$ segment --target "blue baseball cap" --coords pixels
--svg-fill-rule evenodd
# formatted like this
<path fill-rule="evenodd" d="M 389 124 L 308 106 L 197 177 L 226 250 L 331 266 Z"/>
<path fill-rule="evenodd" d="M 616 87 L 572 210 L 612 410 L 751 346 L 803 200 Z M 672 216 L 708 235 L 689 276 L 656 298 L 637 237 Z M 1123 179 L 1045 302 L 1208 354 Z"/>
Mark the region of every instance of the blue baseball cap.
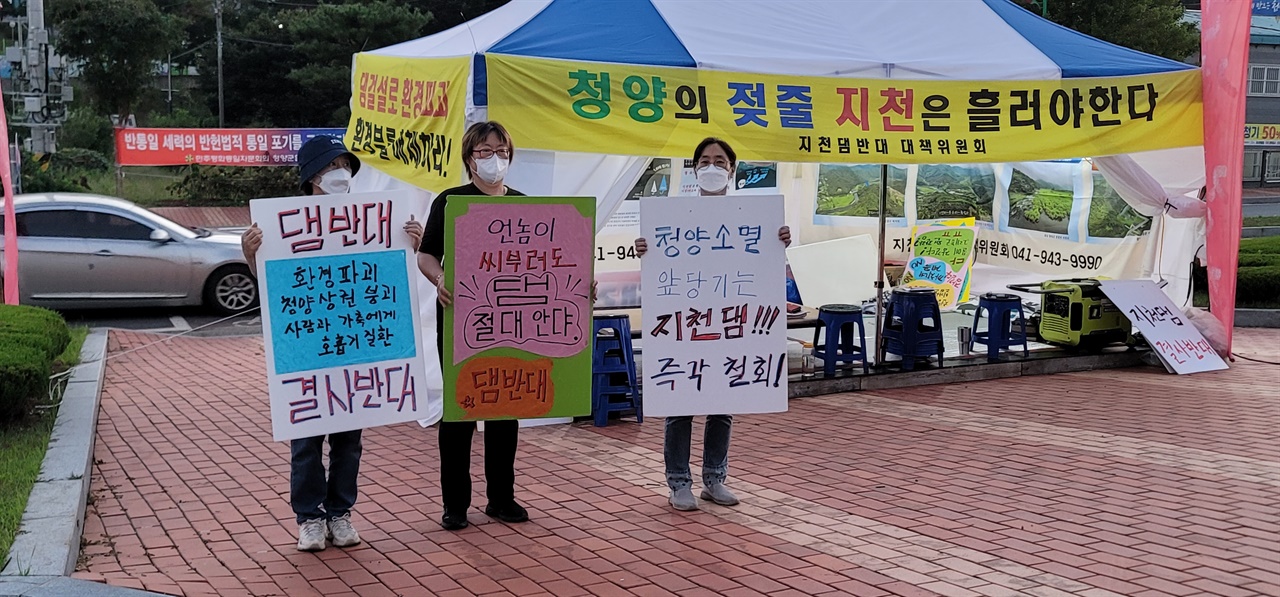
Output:
<path fill-rule="evenodd" d="M 348 151 L 340 139 L 326 135 L 320 135 L 310 139 L 301 147 L 298 153 L 298 159 L 301 191 L 305 194 L 310 194 L 310 187 L 307 183 L 323 169 L 340 156 L 346 155 L 350 161 L 352 168 L 352 175 L 357 173 L 361 164 L 359 160 L 355 155 Z"/>

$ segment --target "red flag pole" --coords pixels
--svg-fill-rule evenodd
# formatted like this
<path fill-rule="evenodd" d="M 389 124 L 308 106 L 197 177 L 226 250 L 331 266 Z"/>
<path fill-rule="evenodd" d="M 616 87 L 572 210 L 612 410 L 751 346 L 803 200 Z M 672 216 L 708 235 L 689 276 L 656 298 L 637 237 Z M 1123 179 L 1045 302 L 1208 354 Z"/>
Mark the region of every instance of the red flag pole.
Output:
<path fill-rule="evenodd" d="M 1234 322 L 1238 255 L 1242 224 L 1242 185 L 1243 147 L 1240 141 L 1240 132 L 1245 126 L 1245 91 L 1252 3 L 1238 0 L 1205 0 L 1202 4 L 1202 67 L 1207 217 L 1207 267 L 1211 311 L 1225 327 L 1230 350 Z"/>
<path fill-rule="evenodd" d="M 18 255 L 17 232 L 12 179 L 9 134 L 6 111 L 1 103 L 0 105 L 0 140 L 0 150 L 3 154 L 3 165 L 0 165 L 0 179 L 2 183 L 4 199 L 4 262 L 3 266 L 4 304 L 15 305 L 19 303 L 18 282 Z"/>

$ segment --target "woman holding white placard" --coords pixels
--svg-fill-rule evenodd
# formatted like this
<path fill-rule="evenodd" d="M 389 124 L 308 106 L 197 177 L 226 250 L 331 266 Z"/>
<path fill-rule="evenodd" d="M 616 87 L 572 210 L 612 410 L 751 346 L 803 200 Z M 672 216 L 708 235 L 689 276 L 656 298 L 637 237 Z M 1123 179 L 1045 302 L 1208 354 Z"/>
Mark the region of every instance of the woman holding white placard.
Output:
<path fill-rule="evenodd" d="M 666 417 L 665 429 L 664 456 L 667 480 L 670 491 L 669 503 L 677 510 L 689 511 L 698 509 L 698 501 L 692 492 L 692 477 L 689 463 L 692 437 L 692 416 Z M 732 424 L 732 415 L 707 415 L 704 442 L 701 498 L 726 506 L 736 505 L 740 501 L 725 485 L 728 468 L 728 454 Z M 726 141 L 711 136 L 698 144 L 693 156 L 700 196 L 722 196 L 728 194 L 737 164 L 736 154 Z M 778 232 L 778 239 L 786 245 L 790 245 L 790 229 L 784 225 Z M 636 253 L 643 257 L 648 248 L 646 239 L 640 238 L 635 241 Z"/>
<path fill-rule="evenodd" d="M 297 550 L 310 552 L 324 550 L 329 539 L 335 547 L 353 547 L 362 541 L 352 523 L 351 513 L 358 496 L 358 480 L 362 450 L 362 429 L 291 440 L 290 501 L 299 528 Z M 337 137 L 317 136 L 304 143 L 298 153 L 300 192 L 309 196 L 348 194 L 352 176 L 360 169 L 360 162 Z M 263 243 L 263 232 L 256 222 L 242 236 L 242 250 L 252 272 L 257 272 L 256 256 Z M 402 228 L 414 244 L 420 243 L 424 226 L 411 215 Z M 329 445 L 329 463 L 327 475 L 322 451 L 327 437 Z"/>

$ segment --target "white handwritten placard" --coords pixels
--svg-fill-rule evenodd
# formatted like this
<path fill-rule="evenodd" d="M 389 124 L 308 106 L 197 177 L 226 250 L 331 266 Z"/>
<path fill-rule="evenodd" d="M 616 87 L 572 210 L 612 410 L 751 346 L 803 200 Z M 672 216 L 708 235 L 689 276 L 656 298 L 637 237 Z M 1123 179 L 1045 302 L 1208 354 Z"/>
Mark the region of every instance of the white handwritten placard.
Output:
<path fill-rule="evenodd" d="M 783 412 L 787 409 L 787 364 L 785 296 L 785 246 L 776 236 L 784 220 L 784 202 L 782 196 L 733 196 L 727 197 L 641 198 L 641 227 L 649 249 L 642 259 L 642 336 L 644 411 L 647 416 L 673 416 Z"/>
<path fill-rule="evenodd" d="M 263 243 L 257 255 L 273 434 L 275 440 L 282 441 L 419 419 L 426 412 L 427 382 L 418 301 L 416 250 L 403 227 L 411 215 L 425 212 L 424 200 L 402 191 L 253 200 L 250 204 L 252 218 L 263 231 Z"/>
<path fill-rule="evenodd" d="M 1123 311 L 1130 321 L 1142 334 L 1152 348 L 1161 358 L 1169 370 L 1181 374 L 1228 369 L 1227 365 L 1203 336 L 1157 285 L 1149 280 L 1102 280 L 1101 284 L 1102 292 Z"/>

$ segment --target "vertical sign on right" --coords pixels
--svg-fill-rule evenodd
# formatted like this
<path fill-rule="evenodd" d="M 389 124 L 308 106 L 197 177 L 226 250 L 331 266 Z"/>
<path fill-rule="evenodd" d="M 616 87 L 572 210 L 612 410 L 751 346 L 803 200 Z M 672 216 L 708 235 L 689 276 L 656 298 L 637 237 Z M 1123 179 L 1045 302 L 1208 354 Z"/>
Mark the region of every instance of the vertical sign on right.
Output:
<path fill-rule="evenodd" d="M 1185 374 L 1226 369 L 1227 365 L 1202 335 L 1154 282 L 1147 280 L 1101 280 L 1101 286 L 1103 291 L 1112 302 L 1122 309 L 1127 317 L 1142 334 L 1150 346 L 1161 358 L 1168 369 L 1179 374 Z"/>
<path fill-rule="evenodd" d="M 787 409 L 787 368 L 785 294 L 785 248 L 776 235 L 783 223 L 784 203 L 780 196 L 737 196 L 731 197 L 641 198 L 641 228 L 649 248 L 642 261 L 642 342 L 645 413 L 649 417 L 781 412 Z"/>

